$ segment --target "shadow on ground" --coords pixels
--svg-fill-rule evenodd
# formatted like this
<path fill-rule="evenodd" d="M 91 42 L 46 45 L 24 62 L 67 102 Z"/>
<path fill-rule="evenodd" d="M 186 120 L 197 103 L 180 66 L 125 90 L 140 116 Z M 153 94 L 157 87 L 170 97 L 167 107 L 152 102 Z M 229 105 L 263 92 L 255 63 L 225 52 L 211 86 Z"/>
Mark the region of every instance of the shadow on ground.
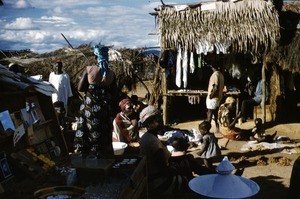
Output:
<path fill-rule="evenodd" d="M 260 189 L 259 193 L 255 196 L 252 198 L 257 199 L 265 199 L 269 198 L 276 199 L 287 199 L 288 193 L 288 188 L 287 188 L 280 182 L 278 182 L 278 180 L 282 179 L 277 176 L 270 175 L 268 176 L 267 176 L 252 178 L 260 187 Z M 272 192 L 268 191 L 266 190 L 272 190 Z"/>

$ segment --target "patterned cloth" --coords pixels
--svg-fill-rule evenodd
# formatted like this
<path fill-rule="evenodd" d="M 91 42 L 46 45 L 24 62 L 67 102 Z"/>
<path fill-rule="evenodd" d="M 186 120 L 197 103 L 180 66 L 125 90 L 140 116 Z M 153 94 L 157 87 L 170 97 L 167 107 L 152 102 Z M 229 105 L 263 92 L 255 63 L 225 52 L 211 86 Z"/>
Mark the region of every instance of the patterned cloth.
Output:
<path fill-rule="evenodd" d="M 78 130 L 76 131 L 74 147 L 80 151 L 84 154 L 91 154 L 102 155 L 113 154 L 112 143 L 112 134 L 111 109 L 109 102 L 111 101 L 111 92 L 109 88 L 101 86 L 95 85 L 90 84 L 87 92 L 85 98 L 84 103 L 80 107 L 81 115 L 79 119 Z"/>

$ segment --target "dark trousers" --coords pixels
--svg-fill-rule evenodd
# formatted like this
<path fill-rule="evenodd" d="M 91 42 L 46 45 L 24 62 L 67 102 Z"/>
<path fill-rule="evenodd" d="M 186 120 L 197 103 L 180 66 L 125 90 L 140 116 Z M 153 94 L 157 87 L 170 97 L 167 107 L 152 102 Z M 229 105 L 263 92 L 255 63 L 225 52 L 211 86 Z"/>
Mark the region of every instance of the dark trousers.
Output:
<path fill-rule="evenodd" d="M 245 120 L 249 117 L 251 117 L 252 119 L 253 113 L 253 107 L 260 104 L 261 103 L 259 103 L 252 99 L 247 99 L 242 102 L 241 109 L 241 117 L 244 121 Z"/>

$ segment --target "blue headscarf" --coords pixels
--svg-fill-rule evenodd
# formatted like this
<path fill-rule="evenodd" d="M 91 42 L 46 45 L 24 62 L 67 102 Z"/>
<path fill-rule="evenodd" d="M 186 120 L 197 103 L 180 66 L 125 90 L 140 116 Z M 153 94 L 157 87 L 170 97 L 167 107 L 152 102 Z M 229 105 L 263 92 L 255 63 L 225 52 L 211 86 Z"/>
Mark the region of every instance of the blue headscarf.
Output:
<path fill-rule="evenodd" d="M 99 44 L 94 46 L 94 53 L 97 57 L 98 65 L 101 69 L 101 73 L 104 79 L 106 76 L 106 75 L 108 68 L 108 57 L 109 59 L 108 52 L 108 47 L 107 47 L 103 45 Z"/>

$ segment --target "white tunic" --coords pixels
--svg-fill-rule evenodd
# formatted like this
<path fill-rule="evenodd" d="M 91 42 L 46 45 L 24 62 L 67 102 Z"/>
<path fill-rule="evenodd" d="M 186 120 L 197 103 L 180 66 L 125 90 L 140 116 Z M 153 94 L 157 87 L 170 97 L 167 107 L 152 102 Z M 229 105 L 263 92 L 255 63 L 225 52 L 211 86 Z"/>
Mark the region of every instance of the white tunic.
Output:
<path fill-rule="evenodd" d="M 49 82 L 56 88 L 57 92 L 52 94 L 52 102 L 61 101 L 63 102 L 66 110 L 67 110 L 68 100 L 68 98 L 73 96 L 71 88 L 69 75 L 67 73 L 57 74 L 53 73 L 55 72 L 51 72 L 49 76 Z"/>

